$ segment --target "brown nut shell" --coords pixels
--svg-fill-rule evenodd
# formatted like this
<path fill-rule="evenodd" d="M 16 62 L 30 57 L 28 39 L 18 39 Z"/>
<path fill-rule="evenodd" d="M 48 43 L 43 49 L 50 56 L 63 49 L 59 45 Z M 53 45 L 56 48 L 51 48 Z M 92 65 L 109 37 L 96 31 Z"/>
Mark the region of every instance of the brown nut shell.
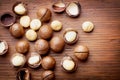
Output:
<path fill-rule="evenodd" d="M 46 39 L 50 39 L 52 37 L 53 33 L 53 31 L 51 27 L 47 25 L 45 25 L 41 26 L 41 28 L 39 30 L 39 34 L 41 38 Z"/>
<path fill-rule="evenodd" d="M 50 48 L 55 52 L 60 52 L 64 49 L 65 43 L 63 38 L 59 36 L 57 36 L 53 37 L 50 41 Z"/>
<path fill-rule="evenodd" d="M 0 21 L 1 25 L 6 26 L 4 27 L 9 27 L 15 23 L 16 17 L 14 13 L 10 12 L 7 12 L 3 13 L 0 17 Z"/>
<path fill-rule="evenodd" d="M 44 69 L 53 69 L 54 68 L 56 63 L 55 59 L 51 56 L 47 56 L 42 59 L 42 64 L 41 64 Z"/>
<path fill-rule="evenodd" d="M 30 80 L 30 73 L 28 69 L 26 68 L 21 68 L 21 69 L 17 71 L 16 79 L 19 80 Z"/>
<path fill-rule="evenodd" d="M 23 54 L 28 52 L 29 50 L 29 46 L 30 46 L 28 42 L 29 41 L 23 40 L 22 40 L 18 42 L 17 43 L 15 47 L 17 52 L 22 53 L 23 53 Z"/>
<path fill-rule="evenodd" d="M 37 15 L 39 19 L 43 22 L 48 22 L 51 18 L 52 14 L 50 10 L 51 9 L 45 8 L 41 8 L 37 11 Z"/>
<path fill-rule="evenodd" d="M 78 40 L 79 39 L 77 30 L 76 30 L 72 28 L 68 28 L 64 31 L 63 38 L 64 36 L 64 41 L 68 44 L 73 44 L 77 42 Z M 66 33 L 71 32 L 71 31 L 76 33 L 76 35 L 73 41 L 69 42 L 71 41 L 67 41 L 66 36 L 65 38 Z M 73 35 L 69 35 L 72 40 Z"/>
<path fill-rule="evenodd" d="M 0 55 L 4 55 L 8 50 L 8 45 L 6 41 L 4 40 L 0 40 Z"/>
<path fill-rule="evenodd" d="M 9 28 L 11 35 L 15 37 L 15 38 L 19 38 L 23 36 L 24 34 L 24 30 L 22 26 L 18 23 L 13 24 L 10 28 Z"/>
<path fill-rule="evenodd" d="M 89 54 L 89 48 L 88 50 L 87 46 L 83 45 L 79 45 L 77 46 L 76 46 L 74 50 L 74 54 L 78 59 L 82 60 L 86 60 L 88 58 Z"/>
<path fill-rule="evenodd" d="M 70 2 L 66 8 L 66 12 L 68 16 L 73 17 L 78 17 L 80 15 L 81 11 L 81 6 L 79 2 Z M 74 10 L 74 11 L 73 12 L 73 10 Z M 76 11 L 76 12 L 75 13 L 75 11 Z"/>
<path fill-rule="evenodd" d="M 36 68 L 40 66 L 41 65 L 41 61 L 42 59 L 40 55 L 38 54 L 40 53 L 35 52 L 31 52 L 31 53 L 28 59 L 28 63 L 29 67 L 34 68 Z"/>
<path fill-rule="evenodd" d="M 35 48 L 39 54 L 43 55 L 47 54 L 47 51 L 48 53 L 50 46 L 49 48 L 49 44 L 46 40 L 42 39 L 40 39 L 36 41 L 35 44 Z"/>
<path fill-rule="evenodd" d="M 54 80 L 55 79 L 55 75 L 53 71 L 49 70 L 47 70 L 43 72 L 42 75 L 42 80 Z"/>
<path fill-rule="evenodd" d="M 66 72 L 73 72 L 77 70 L 77 66 L 78 66 L 75 60 L 70 56 L 66 55 L 66 57 L 65 55 L 61 61 L 61 65 L 62 69 Z M 75 64 L 73 65 L 71 64 L 70 66 L 69 62 L 65 65 L 69 65 L 65 68 L 72 66 L 71 65 L 74 67 L 70 70 L 65 69 L 64 64 L 65 66 L 64 62 L 65 60 L 70 61 L 71 61 Z"/>

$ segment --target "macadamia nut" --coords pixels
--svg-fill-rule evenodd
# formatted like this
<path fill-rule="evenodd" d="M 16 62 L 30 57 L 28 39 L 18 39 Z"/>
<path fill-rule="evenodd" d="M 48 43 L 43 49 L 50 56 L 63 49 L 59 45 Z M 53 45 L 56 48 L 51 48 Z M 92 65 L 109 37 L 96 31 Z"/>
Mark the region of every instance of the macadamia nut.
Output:
<path fill-rule="evenodd" d="M 26 34 L 25 35 L 28 40 L 31 41 L 35 41 L 37 38 L 37 34 L 34 30 L 30 29 L 26 32 Z"/>
<path fill-rule="evenodd" d="M 5 46 L 4 42 L 0 42 L 0 53 L 1 53 L 5 50 Z"/>
<path fill-rule="evenodd" d="M 38 19 L 33 19 L 30 23 L 30 28 L 34 30 L 38 30 L 41 26 L 42 24 L 40 20 Z"/>
<path fill-rule="evenodd" d="M 21 15 L 25 14 L 27 10 L 26 9 L 22 3 L 20 3 L 14 7 L 14 12 L 17 14 Z"/>
<path fill-rule="evenodd" d="M 25 64 L 26 60 L 24 55 L 19 53 L 17 53 L 13 55 L 11 61 L 13 65 L 17 67 L 22 66 Z"/>
<path fill-rule="evenodd" d="M 74 31 L 70 31 L 66 33 L 65 36 L 66 40 L 70 42 L 74 41 L 76 39 L 77 33 Z"/>
<path fill-rule="evenodd" d="M 33 65 L 39 62 L 40 60 L 39 56 L 32 56 L 34 57 L 30 57 L 28 61 L 29 64 Z"/>
<path fill-rule="evenodd" d="M 55 31 L 60 31 L 62 28 L 62 23 L 60 21 L 56 20 L 54 20 L 51 24 L 51 28 Z"/>
<path fill-rule="evenodd" d="M 29 27 L 30 23 L 30 17 L 28 16 L 22 16 L 20 19 L 20 24 L 25 28 Z"/>
<path fill-rule="evenodd" d="M 71 70 L 75 67 L 75 63 L 71 60 L 64 60 L 63 63 L 63 67 L 67 70 Z"/>
<path fill-rule="evenodd" d="M 89 21 L 85 21 L 82 25 L 82 28 L 84 32 L 91 32 L 94 28 L 94 24 L 93 23 Z"/>

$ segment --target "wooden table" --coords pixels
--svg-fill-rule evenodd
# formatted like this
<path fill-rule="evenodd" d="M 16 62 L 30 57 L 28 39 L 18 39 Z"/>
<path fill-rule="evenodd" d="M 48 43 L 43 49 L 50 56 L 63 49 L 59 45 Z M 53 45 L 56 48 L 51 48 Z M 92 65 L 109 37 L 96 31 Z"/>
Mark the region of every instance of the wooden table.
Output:
<path fill-rule="evenodd" d="M 79 0 L 80 3 L 82 8 L 81 15 L 77 18 L 71 18 L 66 15 L 66 13 L 61 14 L 57 14 L 53 12 L 51 6 L 54 1 L 55 0 L 23 0 L 27 5 L 28 6 L 29 14 L 28 14 L 32 19 L 37 18 L 36 13 L 36 12 L 39 8 L 40 7 L 45 7 L 49 8 L 52 12 L 52 18 L 50 22 L 48 23 L 43 23 L 46 24 L 50 24 L 51 21 L 55 20 L 59 20 L 63 23 L 63 27 L 62 31 L 58 32 L 54 32 L 54 36 L 62 36 L 64 30 L 69 27 L 77 29 L 79 33 L 79 41 L 74 45 L 67 45 L 65 46 L 65 50 L 61 53 L 58 54 L 51 51 L 50 51 L 49 55 L 53 56 L 56 60 L 56 66 L 54 71 L 56 76 L 56 80 L 120 80 L 120 0 Z M 12 66 L 10 62 L 10 56 L 16 52 L 15 47 L 16 42 L 22 39 L 27 39 L 24 37 L 20 39 L 16 39 L 10 35 L 9 30 L 5 28 L 0 25 L 0 39 L 6 40 L 8 42 L 9 46 L 9 50 L 7 54 L 3 56 L 0 56 L 0 80 L 15 80 L 17 69 Z M 85 62 L 78 61 L 78 68 L 76 72 L 72 73 L 67 73 L 61 70 L 60 63 L 62 56 L 63 58 L 65 54 L 72 56 L 74 47 L 79 44 L 83 44 L 88 46 L 90 53 L 88 60 Z M 2 14 L 2 13 L 10 10 L 11 12 L 13 4 L 17 1 L 13 0 L 4 0 L 0 1 L 0 14 Z M 95 27 L 94 31 L 90 33 L 86 33 L 82 30 L 81 26 L 84 21 L 91 21 L 94 23 Z M 24 67 L 26 67 L 30 70 L 32 78 L 31 80 L 41 80 L 41 73 L 45 70 L 41 67 L 38 69 L 32 69 L 27 66 Z M 30 42 L 30 50 L 26 57 L 28 57 L 28 56 L 31 51 L 35 51 L 33 45 L 34 47 L 34 42 Z M 64 0 L 66 4 L 74 0 Z"/>

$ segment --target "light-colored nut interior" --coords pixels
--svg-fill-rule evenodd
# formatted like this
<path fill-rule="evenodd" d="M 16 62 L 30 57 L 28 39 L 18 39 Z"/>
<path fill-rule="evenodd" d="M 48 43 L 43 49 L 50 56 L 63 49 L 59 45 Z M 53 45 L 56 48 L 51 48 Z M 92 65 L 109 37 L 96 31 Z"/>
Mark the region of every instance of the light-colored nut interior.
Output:
<path fill-rule="evenodd" d="M 62 66 L 63 64 L 64 69 L 69 70 L 73 70 L 75 66 L 75 63 L 71 60 L 64 60 Z"/>
<path fill-rule="evenodd" d="M 85 21 L 82 25 L 82 27 L 83 31 L 87 32 L 91 32 L 93 30 L 94 26 L 94 24 L 93 23 L 89 21 Z"/>
<path fill-rule="evenodd" d="M 60 21 L 56 20 L 54 20 L 53 22 L 52 20 L 51 27 L 54 31 L 60 31 L 62 28 L 62 23 Z"/>
<path fill-rule="evenodd" d="M 0 53 L 1 53 L 5 50 L 5 46 L 4 42 L 0 42 Z"/>
<path fill-rule="evenodd" d="M 64 36 L 65 36 L 65 38 L 68 42 L 72 42 L 76 39 L 77 35 L 78 34 L 74 31 L 69 31 L 67 32 L 66 32 Z"/>
<path fill-rule="evenodd" d="M 30 23 L 30 28 L 34 30 L 38 30 L 41 26 L 42 24 L 40 20 L 38 19 L 33 19 Z"/>
<path fill-rule="evenodd" d="M 26 28 L 29 27 L 30 23 L 30 17 L 28 16 L 22 16 L 20 19 L 20 24 L 24 27 Z"/>
<path fill-rule="evenodd" d="M 35 55 L 37 56 L 32 56 L 28 59 L 28 63 L 32 65 L 39 63 L 40 59 L 39 56 Z"/>

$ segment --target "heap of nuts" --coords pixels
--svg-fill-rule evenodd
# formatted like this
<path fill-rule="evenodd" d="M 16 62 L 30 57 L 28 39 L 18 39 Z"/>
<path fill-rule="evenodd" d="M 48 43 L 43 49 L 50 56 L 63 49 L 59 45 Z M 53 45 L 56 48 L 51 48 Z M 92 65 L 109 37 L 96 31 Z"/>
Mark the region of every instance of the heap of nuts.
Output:
<path fill-rule="evenodd" d="M 45 70 L 42 74 L 42 79 L 45 80 L 53 80 L 55 77 L 55 75 L 53 71 L 51 71 L 55 68 L 56 62 L 55 58 L 51 56 L 46 56 L 49 52 L 51 50 L 56 53 L 62 52 L 64 50 L 65 44 L 71 45 L 77 43 L 77 42 L 79 38 L 78 34 L 79 34 L 77 30 L 72 28 L 68 28 L 64 30 L 63 36 L 53 36 L 53 31 L 58 31 L 62 30 L 63 24 L 58 20 L 56 20 L 52 21 L 50 25 L 43 24 L 43 22 L 48 22 L 51 20 L 52 14 L 49 8 L 41 8 L 36 12 L 37 18 L 31 20 L 31 19 L 27 13 L 28 12 L 26 7 L 24 3 L 20 2 L 17 2 L 13 7 L 13 11 L 15 14 L 20 16 L 20 18 L 19 22 L 17 22 L 10 26 L 9 30 L 11 35 L 16 38 L 20 38 L 24 36 L 24 34 L 27 40 L 21 40 L 16 43 L 15 48 L 17 52 L 13 54 L 11 58 L 11 62 L 14 67 L 23 67 L 27 61 L 28 66 L 32 68 L 37 68 L 41 65 L 44 70 L 45 68 Z M 79 3 L 80 2 L 70 2 L 67 7 L 66 6 L 62 3 L 57 3 L 53 5 L 53 11 L 59 13 L 63 12 L 65 10 L 65 6 L 66 7 L 66 12 L 69 16 L 74 17 L 76 17 L 80 15 L 81 7 Z M 74 58 L 68 55 L 65 55 L 61 61 L 61 66 L 64 71 L 69 72 L 74 72 L 76 69 L 77 71 L 77 64 Z M 77 45 L 74 50 L 74 54 L 76 57 L 77 58 L 82 61 L 87 59 L 89 54 L 89 49 L 84 45 Z M 17 74 L 17 80 L 29 80 L 30 78 L 29 70 L 27 68 L 23 68 L 19 70 Z M 93 30 L 94 26 L 92 22 L 88 21 L 87 21 L 83 23 L 82 26 L 83 31 L 87 32 L 91 32 Z M 0 41 L 0 55 L 1 55 L 7 52 L 8 48 L 6 41 Z M 29 42 L 27 41 L 35 41 L 34 47 L 36 51 L 37 52 L 30 52 L 30 55 L 27 60 L 25 54 L 29 52 L 30 46 Z M 38 39 L 38 38 L 38 33 L 40 37 L 40 39 Z M 71 11 L 74 10 L 75 10 L 75 12 Z M 41 56 L 45 56 L 46 57 L 41 57 Z M 27 31 L 25 30 L 27 27 Z M 28 29 L 29 28 L 30 26 L 30 29 Z"/>

